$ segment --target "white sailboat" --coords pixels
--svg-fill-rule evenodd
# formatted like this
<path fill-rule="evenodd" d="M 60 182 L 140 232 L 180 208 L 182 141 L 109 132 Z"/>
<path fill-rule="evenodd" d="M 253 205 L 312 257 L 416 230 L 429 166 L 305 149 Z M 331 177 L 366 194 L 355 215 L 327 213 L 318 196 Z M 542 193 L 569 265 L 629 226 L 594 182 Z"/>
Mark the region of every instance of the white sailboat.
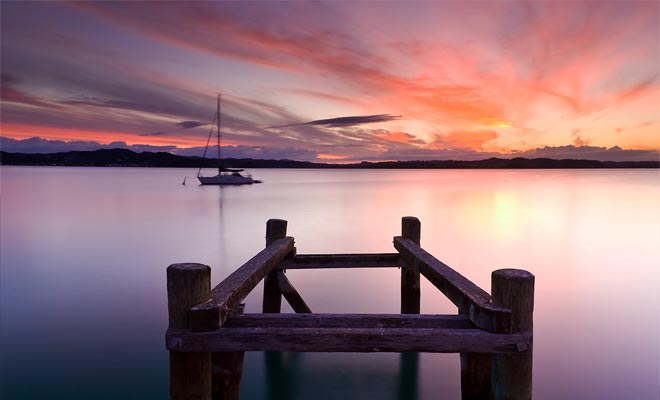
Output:
<path fill-rule="evenodd" d="M 218 174 L 214 176 L 203 176 L 201 173 L 201 165 L 196 176 L 202 185 L 238 185 L 259 183 L 259 181 L 254 180 L 250 174 L 240 174 L 245 171 L 242 169 L 237 169 L 225 168 L 222 166 L 221 155 L 221 137 L 220 124 L 221 116 L 220 109 L 221 95 L 218 93 L 217 102 L 217 112 L 216 116 L 217 126 L 217 138 L 218 160 Z M 213 131 L 213 128 L 211 128 L 204 153 L 203 159 L 205 159 Z"/>

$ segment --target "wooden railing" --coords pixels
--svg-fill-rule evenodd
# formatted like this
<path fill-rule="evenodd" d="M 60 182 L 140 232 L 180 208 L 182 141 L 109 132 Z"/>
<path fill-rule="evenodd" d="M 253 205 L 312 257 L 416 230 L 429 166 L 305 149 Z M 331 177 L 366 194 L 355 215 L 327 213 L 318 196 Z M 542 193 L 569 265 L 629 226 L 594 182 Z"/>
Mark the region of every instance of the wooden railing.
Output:
<path fill-rule="evenodd" d="M 463 399 L 531 399 L 532 324 L 534 276 L 526 271 L 509 269 L 493 271 L 491 295 L 420 247 L 420 221 L 413 217 L 403 217 L 401 236 L 394 237 L 394 247 L 398 253 L 374 254 L 296 255 L 293 238 L 286 236 L 287 221 L 271 219 L 267 223 L 266 248 L 240 267 L 212 290 L 210 286 L 210 267 L 199 264 L 174 264 L 167 268 L 168 287 L 169 328 L 165 338 L 170 353 L 171 379 L 170 392 L 173 399 L 213 398 L 238 399 L 244 351 L 338 352 L 436 352 L 461 354 L 461 383 Z M 286 269 L 351 268 L 382 268 L 401 267 L 401 314 L 314 314 L 286 276 Z M 420 273 L 457 306 L 460 315 L 420 315 Z M 264 278 L 263 314 L 244 314 L 241 302 Z M 280 314 L 282 296 L 292 307 L 296 314 Z"/>

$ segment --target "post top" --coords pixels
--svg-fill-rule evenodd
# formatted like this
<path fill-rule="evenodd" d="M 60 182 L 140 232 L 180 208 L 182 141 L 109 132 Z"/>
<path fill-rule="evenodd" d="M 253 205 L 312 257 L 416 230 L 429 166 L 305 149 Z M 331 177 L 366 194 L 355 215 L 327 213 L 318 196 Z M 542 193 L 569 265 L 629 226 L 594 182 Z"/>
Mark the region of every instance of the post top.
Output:
<path fill-rule="evenodd" d="M 534 280 L 535 276 L 528 271 L 520 269 L 499 269 L 492 272 L 492 277 L 497 277 L 501 279 L 513 279 L 530 280 Z"/>
<path fill-rule="evenodd" d="M 411 216 L 402 217 L 401 231 L 404 238 L 407 238 L 412 240 L 419 245 L 420 244 L 421 228 L 421 224 L 418 218 Z"/>
<path fill-rule="evenodd" d="M 287 220 L 275 218 L 272 218 L 268 220 L 267 223 L 274 224 L 286 224 L 287 222 Z"/>
<path fill-rule="evenodd" d="M 184 271 L 182 270 L 191 271 L 198 271 L 210 269 L 210 267 L 204 264 L 198 263 L 175 263 L 167 267 L 167 270 L 171 270 Z"/>

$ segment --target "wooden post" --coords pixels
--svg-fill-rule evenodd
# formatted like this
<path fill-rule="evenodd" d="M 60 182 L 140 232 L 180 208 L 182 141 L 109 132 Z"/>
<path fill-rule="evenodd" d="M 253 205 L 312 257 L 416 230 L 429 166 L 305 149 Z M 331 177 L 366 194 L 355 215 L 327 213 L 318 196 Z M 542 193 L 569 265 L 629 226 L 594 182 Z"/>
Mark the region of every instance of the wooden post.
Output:
<path fill-rule="evenodd" d="M 279 287 L 277 275 L 277 270 L 273 270 L 264 278 L 264 290 L 262 308 L 264 313 L 279 313 L 281 310 L 281 302 L 282 296 Z M 277 240 L 286 237 L 287 225 L 287 221 L 280 219 L 268 219 L 266 226 L 266 246 L 268 246 Z"/>
<path fill-rule="evenodd" d="M 235 352 L 216 352 L 212 353 L 212 400 L 238 400 L 240 396 L 240 386 L 243 369 L 244 352 L 239 351 Z M 244 310 L 244 303 L 235 308 L 233 312 L 238 314 L 242 314 Z"/>
<path fill-rule="evenodd" d="M 210 267 L 202 264 L 190 263 L 172 264 L 167 269 L 167 288 L 168 300 L 169 328 L 186 329 L 190 327 L 190 307 L 208 300 L 210 296 Z M 195 400 L 202 399 L 207 400 L 211 399 L 211 354 L 207 352 L 193 353 L 170 351 L 170 398 L 174 400 Z"/>
<path fill-rule="evenodd" d="M 401 314 L 420 314 L 420 274 L 418 269 L 413 265 L 408 265 L 402 258 L 401 263 Z M 417 244 L 420 244 L 421 226 L 419 219 L 410 216 L 402 218 L 402 236 L 413 241 Z"/>
<path fill-rule="evenodd" d="M 501 269 L 493 272 L 491 279 L 493 302 L 512 310 L 512 316 L 511 333 L 527 332 L 531 335 L 533 331 L 534 283 L 534 275 L 524 270 L 510 269 Z M 532 398 L 532 349 L 530 345 L 530 348 L 520 348 L 521 354 L 499 354 L 493 355 L 492 369 L 492 386 L 495 400 L 526 400 Z"/>
<path fill-rule="evenodd" d="M 491 371 L 492 355 L 487 353 L 460 353 L 461 383 L 461 400 L 491 400 L 493 397 L 491 386 Z"/>

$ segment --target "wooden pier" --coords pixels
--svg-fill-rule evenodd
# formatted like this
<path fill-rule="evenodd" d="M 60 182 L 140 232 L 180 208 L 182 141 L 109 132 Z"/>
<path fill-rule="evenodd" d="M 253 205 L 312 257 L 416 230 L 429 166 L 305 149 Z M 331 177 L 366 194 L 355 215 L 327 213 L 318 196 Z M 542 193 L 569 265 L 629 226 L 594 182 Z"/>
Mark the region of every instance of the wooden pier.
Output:
<path fill-rule="evenodd" d="M 393 238 L 395 253 L 369 254 L 297 255 L 293 237 L 286 237 L 287 221 L 272 218 L 266 225 L 266 247 L 211 290 L 210 266 L 192 263 L 170 265 L 167 269 L 169 328 L 166 335 L 166 346 L 170 353 L 170 398 L 175 399 L 238 399 L 244 351 L 316 352 L 417 352 L 460 353 L 462 399 L 532 399 L 532 322 L 534 291 L 534 276 L 525 270 L 502 269 L 492 272 L 491 295 L 420 247 L 420 221 L 414 217 L 403 217 L 401 235 Z M 401 268 L 401 314 L 314 314 L 286 276 L 286 270 L 320 268 Z M 458 307 L 458 315 L 420 315 L 420 273 Z M 264 278 L 263 313 L 244 314 L 242 301 Z M 291 305 L 295 314 L 280 314 L 282 296 Z"/>

